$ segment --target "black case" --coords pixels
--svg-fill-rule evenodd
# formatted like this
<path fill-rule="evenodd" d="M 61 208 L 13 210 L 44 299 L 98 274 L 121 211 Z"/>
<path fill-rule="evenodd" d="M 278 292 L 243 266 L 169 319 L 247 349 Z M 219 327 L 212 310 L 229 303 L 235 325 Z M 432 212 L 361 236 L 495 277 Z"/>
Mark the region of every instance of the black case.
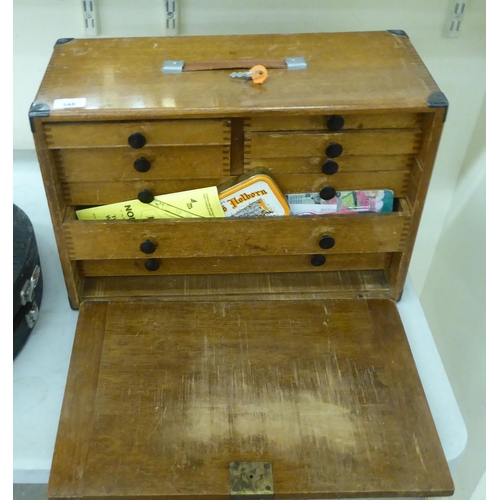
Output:
<path fill-rule="evenodd" d="M 13 210 L 13 355 L 15 359 L 27 341 L 34 327 L 38 317 L 43 291 L 43 280 L 39 255 L 34 230 L 29 218 L 20 208 L 14 205 Z"/>

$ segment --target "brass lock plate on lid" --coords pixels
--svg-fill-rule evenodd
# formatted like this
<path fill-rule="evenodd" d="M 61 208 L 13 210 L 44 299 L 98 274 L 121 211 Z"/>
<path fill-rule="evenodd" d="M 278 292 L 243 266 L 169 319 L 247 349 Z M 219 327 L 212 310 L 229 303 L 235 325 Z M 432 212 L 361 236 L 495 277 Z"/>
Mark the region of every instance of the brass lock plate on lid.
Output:
<path fill-rule="evenodd" d="M 230 494 L 232 499 L 274 499 L 274 493 L 272 464 L 268 462 L 230 462 L 229 467 L 230 489 Z"/>

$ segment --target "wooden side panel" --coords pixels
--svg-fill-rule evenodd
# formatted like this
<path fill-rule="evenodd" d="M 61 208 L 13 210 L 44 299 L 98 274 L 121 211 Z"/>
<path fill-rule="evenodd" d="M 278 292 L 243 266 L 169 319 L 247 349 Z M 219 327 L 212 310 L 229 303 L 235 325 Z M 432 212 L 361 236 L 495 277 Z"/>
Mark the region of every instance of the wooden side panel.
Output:
<path fill-rule="evenodd" d="M 44 128 L 40 118 L 34 118 L 34 141 L 43 181 L 58 250 L 65 282 L 70 303 L 73 308 L 78 308 L 81 288 L 82 284 L 82 278 L 75 263 L 70 260 L 69 255 L 71 249 L 65 236 L 62 225 L 65 216 L 66 206 L 65 196 L 58 173 L 55 168 L 54 158 L 51 150 L 48 149 L 45 139 Z"/>
<path fill-rule="evenodd" d="M 443 128 L 446 108 L 438 108 L 435 113 L 426 115 L 423 125 L 423 132 L 422 145 L 417 155 L 412 172 L 412 176 L 413 180 L 410 184 L 410 202 L 412 206 L 413 217 L 408 222 L 406 229 L 407 236 L 405 245 L 402 249 L 403 253 L 393 260 L 390 273 L 391 281 L 390 281 L 394 291 L 394 300 L 399 297 L 403 289 L 406 278 L 413 249 L 424 205 Z"/>
<path fill-rule="evenodd" d="M 454 490 L 450 475 L 395 305 L 389 301 L 309 301 L 253 302 L 141 303 L 119 302 L 101 306 L 100 313 L 107 308 L 104 338 L 95 339 L 92 326 L 85 323 L 77 335 L 68 396 L 74 403 L 70 420 L 61 431 L 48 498 L 59 498 L 62 492 L 72 498 L 159 499 L 200 498 L 210 500 L 229 498 L 228 462 L 255 461 L 272 463 L 275 499 L 296 499 L 379 496 L 448 495 Z M 62 454 L 76 445 L 80 455 Z M 90 389 L 80 393 L 77 381 Z M 89 419 L 89 400 L 94 411 Z"/>

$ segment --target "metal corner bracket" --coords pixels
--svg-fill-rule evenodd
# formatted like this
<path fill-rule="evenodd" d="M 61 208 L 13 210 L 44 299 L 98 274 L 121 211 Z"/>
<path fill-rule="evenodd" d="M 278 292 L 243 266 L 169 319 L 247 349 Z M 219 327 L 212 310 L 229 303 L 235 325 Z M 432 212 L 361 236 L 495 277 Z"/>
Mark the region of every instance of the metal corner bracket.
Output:
<path fill-rule="evenodd" d="M 404 37 L 409 38 L 408 34 L 403 30 L 386 30 L 390 33 L 395 35 Z"/>
<path fill-rule="evenodd" d="M 73 38 L 59 38 L 55 43 L 54 47 L 57 46 L 65 44 L 70 42 L 75 39 Z"/>
<path fill-rule="evenodd" d="M 449 106 L 449 102 L 444 93 L 440 91 L 432 92 L 428 97 L 428 107 L 433 108 L 446 108 L 445 114 L 443 122 L 446 118 Z"/>
<path fill-rule="evenodd" d="M 36 132 L 35 131 L 34 123 L 33 119 L 39 117 L 50 117 L 50 106 L 42 102 L 36 102 L 36 101 L 32 103 L 29 112 L 30 125 L 32 133 Z"/>

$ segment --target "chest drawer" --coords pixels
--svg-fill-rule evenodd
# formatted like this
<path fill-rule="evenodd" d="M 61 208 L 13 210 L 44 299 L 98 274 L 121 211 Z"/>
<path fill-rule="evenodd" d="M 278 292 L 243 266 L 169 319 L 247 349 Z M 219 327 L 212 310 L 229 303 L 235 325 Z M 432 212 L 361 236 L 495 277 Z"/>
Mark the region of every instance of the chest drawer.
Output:
<path fill-rule="evenodd" d="M 249 132 L 268 131 L 326 131 L 376 129 L 420 128 L 422 121 L 422 115 L 418 113 L 379 113 L 365 114 L 361 113 L 353 114 L 347 114 L 343 113 L 335 115 L 283 116 L 278 117 L 266 116 L 262 116 L 254 117 L 246 122 L 246 127 Z"/>
<path fill-rule="evenodd" d="M 311 192 L 318 193 L 327 186 L 332 187 L 337 191 L 360 190 L 369 190 L 388 189 L 393 191 L 395 197 L 404 197 L 407 192 L 407 188 L 409 180 L 409 172 L 405 171 L 388 172 L 383 171 L 379 172 L 354 172 L 348 173 L 340 172 L 335 175 L 313 174 L 303 174 L 297 175 L 283 174 L 273 175 L 273 178 L 284 193 L 307 193 Z"/>
<path fill-rule="evenodd" d="M 245 165 L 245 172 L 254 168 L 266 168 L 274 174 L 289 174 L 293 173 L 302 174 L 316 174 L 333 175 L 337 173 L 358 172 L 368 172 L 409 171 L 414 160 L 414 155 L 410 154 L 402 155 L 388 155 L 384 154 L 378 155 L 343 155 L 334 159 L 327 158 L 324 154 L 320 154 L 307 157 L 275 158 L 254 158 L 249 153 L 248 160 Z"/>
<path fill-rule="evenodd" d="M 155 258 L 179 257 L 199 257 L 315 254 L 321 252 L 320 239 L 327 234 L 335 240 L 334 246 L 327 253 L 353 253 L 399 251 L 404 247 L 407 227 L 410 216 L 407 204 L 403 201 L 398 211 L 384 214 L 363 214 L 315 217 L 281 217 L 262 219 L 209 219 L 134 221 L 66 221 L 64 228 L 71 260 L 144 258 L 145 254 L 139 249 L 145 240 L 150 240 L 156 245 Z"/>
<path fill-rule="evenodd" d="M 112 181 L 68 183 L 63 184 L 63 192 L 67 205 L 88 206 L 92 206 L 109 204 L 122 202 L 139 198 L 139 193 L 144 190 L 148 190 L 155 195 L 160 195 L 219 185 L 231 179 L 231 177 L 199 178 L 194 177 L 192 178 L 186 177 L 186 178 L 155 180 L 125 181 L 120 182 Z"/>
<path fill-rule="evenodd" d="M 308 132 L 256 133 L 250 135 L 251 158 L 269 158 L 312 157 L 335 158 L 350 155 L 398 155 L 413 154 L 418 152 L 421 136 L 420 131 L 415 129 L 407 130 L 353 131 L 324 133 Z"/>
<path fill-rule="evenodd" d="M 164 275 L 168 276 L 245 274 L 264 273 L 286 273 L 293 268 L 295 272 L 308 273 L 312 272 L 321 273 L 332 271 L 341 271 L 382 270 L 388 268 L 391 262 L 391 253 L 387 252 L 356 254 L 340 253 L 334 254 L 280 255 L 229 257 L 171 258 L 163 258 L 157 259 L 154 254 L 139 259 L 87 260 L 79 262 L 79 266 L 86 277 L 125 276 L 139 276 Z M 324 252 L 319 247 L 316 252 Z"/>
<path fill-rule="evenodd" d="M 165 179 L 200 178 L 215 177 L 229 174 L 229 154 L 228 147 L 224 145 L 186 146 L 152 147 L 146 146 L 139 151 L 131 148 L 87 148 L 61 149 L 54 152 L 58 173 L 61 180 L 66 183 L 93 182 L 110 181 L 117 182 Z"/>
<path fill-rule="evenodd" d="M 137 198 L 138 192 L 147 189 L 156 194 L 166 194 L 222 184 L 229 179 L 229 147 L 215 145 L 203 146 L 146 147 L 139 151 L 128 148 L 95 148 L 89 149 L 81 148 L 57 150 L 54 154 L 55 162 L 67 205 L 77 205 L 88 206 L 114 203 Z"/>
<path fill-rule="evenodd" d="M 160 195 L 219 185 L 235 177 L 226 176 L 197 178 L 188 176 L 179 178 L 151 179 L 120 181 L 63 182 L 63 190 L 66 201 L 69 205 L 91 206 L 122 202 L 127 200 L 138 199 L 138 194 L 144 190 L 149 190 L 155 195 Z M 409 172 L 378 172 L 354 173 L 343 173 L 331 176 L 309 174 L 297 175 L 273 175 L 274 180 L 282 192 L 288 194 L 292 193 L 319 192 L 328 185 L 339 191 L 362 189 L 370 190 L 383 189 L 389 189 L 393 191 L 396 198 L 405 196 L 408 188 Z"/>
<path fill-rule="evenodd" d="M 219 120 L 160 120 L 156 121 L 113 122 L 59 123 L 46 125 L 45 132 L 48 148 L 84 148 L 107 147 L 129 147 L 135 149 L 140 149 L 146 146 L 209 145 L 226 144 L 229 140 L 230 125 L 227 121 Z"/>

